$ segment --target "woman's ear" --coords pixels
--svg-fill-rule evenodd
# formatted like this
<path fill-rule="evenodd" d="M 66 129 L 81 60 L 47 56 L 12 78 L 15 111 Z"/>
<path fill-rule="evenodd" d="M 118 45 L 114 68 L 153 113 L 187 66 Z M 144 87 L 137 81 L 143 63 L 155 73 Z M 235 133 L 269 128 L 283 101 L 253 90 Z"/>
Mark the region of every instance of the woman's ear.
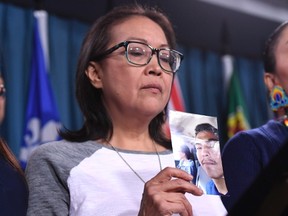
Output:
<path fill-rule="evenodd" d="M 96 88 L 102 88 L 102 78 L 101 80 L 102 74 L 102 70 L 100 65 L 99 64 L 99 63 L 91 61 L 88 66 L 85 72 L 90 81 L 91 84 Z"/>
<path fill-rule="evenodd" d="M 275 80 L 275 76 L 274 74 L 265 72 L 264 75 L 264 82 L 266 86 L 269 91 L 270 93 L 276 84 L 277 86 L 276 78 Z"/>

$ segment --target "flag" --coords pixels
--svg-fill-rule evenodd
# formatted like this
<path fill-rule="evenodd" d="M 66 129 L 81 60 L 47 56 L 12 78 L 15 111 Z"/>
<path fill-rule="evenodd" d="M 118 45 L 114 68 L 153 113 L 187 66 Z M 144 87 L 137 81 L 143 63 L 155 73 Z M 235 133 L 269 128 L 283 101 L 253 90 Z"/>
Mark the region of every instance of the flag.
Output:
<path fill-rule="evenodd" d="M 169 109 L 179 111 L 185 111 L 185 107 L 184 102 L 182 95 L 182 91 L 181 90 L 179 81 L 177 75 L 175 75 L 174 80 L 171 91 L 171 96 L 169 102 L 169 106 L 168 104 Z"/>
<path fill-rule="evenodd" d="M 228 138 L 230 138 L 236 133 L 240 131 L 249 129 L 250 127 L 247 116 L 247 111 L 245 101 L 244 101 L 239 80 L 238 75 L 233 66 L 233 60 L 231 56 L 227 55 L 225 55 L 224 57 L 223 55 L 224 76 L 226 89 L 228 92 L 228 115 L 227 124 Z"/>
<path fill-rule="evenodd" d="M 43 19 L 47 19 L 47 13 L 44 11 L 36 11 L 34 15 L 33 44 L 31 69 L 30 73 L 28 98 L 27 103 L 25 121 L 23 136 L 21 143 L 20 156 L 20 162 L 23 169 L 25 169 L 27 161 L 32 152 L 42 143 L 59 139 L 57 130 L 61 125 L 59 116 L 49 80 L 48 73 L 48 60 L 47 50 L 43 50 L 45 41 L 43 41 L 39 30 L 44 28 L 38 24 L 44 25 Z"/>
<path fill-rule="evenodd" d="M 184 102 L 180 85 L 177 75 L 175 75 L 174 80 L 172 86 L 170 98 L 168 105 L 168 109 L 171 110 L 180 111 L 184 112 L 185 111 L 185 107 Z M 167 136 L 171 138 L 170 128 L 169 125 L 169 121 L 166 121 L 165 125 L 164 123 L 164 130 Z"/>

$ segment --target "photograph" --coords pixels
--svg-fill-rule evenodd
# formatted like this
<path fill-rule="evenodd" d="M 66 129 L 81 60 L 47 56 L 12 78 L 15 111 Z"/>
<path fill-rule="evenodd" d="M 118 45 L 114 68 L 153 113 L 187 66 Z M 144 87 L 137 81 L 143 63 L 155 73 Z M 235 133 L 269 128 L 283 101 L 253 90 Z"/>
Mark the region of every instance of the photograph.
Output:
<path fill-rule="evenodd" d="M 175 166 L 180 169 L 184 170 L 194 177 L 192 183 L 201 188 L 205 194 L 214 195 L 224 195 L 228 192 L 226 187 L 221 157 L 221 153 L 218 130 L 217 117 L 195 114 L 184 112 L 169 110 L 169 122 Z"/>

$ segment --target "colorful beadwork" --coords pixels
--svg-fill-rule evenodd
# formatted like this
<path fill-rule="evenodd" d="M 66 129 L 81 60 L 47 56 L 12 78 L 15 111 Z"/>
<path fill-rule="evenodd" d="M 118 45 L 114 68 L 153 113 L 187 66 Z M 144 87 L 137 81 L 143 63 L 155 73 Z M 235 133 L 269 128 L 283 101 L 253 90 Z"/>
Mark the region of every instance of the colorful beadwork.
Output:
<path fill-rule="evenodd" d="M 270 104 L 273 111 L 277 111 L 280 107 L 288 107 L 288 98 L 284 90 L 281 86 L 275 86 L 271 92 L 270 96 L 271 98 L 271 102 Z"/>

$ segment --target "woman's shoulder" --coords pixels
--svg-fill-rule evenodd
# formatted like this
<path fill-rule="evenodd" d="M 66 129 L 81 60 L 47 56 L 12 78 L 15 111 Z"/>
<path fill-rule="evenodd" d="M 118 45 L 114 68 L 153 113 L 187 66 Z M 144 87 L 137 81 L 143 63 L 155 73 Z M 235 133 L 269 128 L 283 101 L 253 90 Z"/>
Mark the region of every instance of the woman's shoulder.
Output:
<path fill-rule="evenodd" d="M 257 144 L 263 142 L 263 143 L 268 142 L 281 142 L 284 140 L 288 139 L 288 128 L 282 123 L 278 121 L 274 120 L 269 120 L 268 122 L 263 125 L 259 126 L 258 128 L 254 128 L 249 130 L 242 131 L 238 133 L 233 137 L 231 138 L 231 142 L 236 142 L 241 141 L 241 144 L 243 140 L 244 141 L 251 143 L 252 142 Z"/>
<path fill-rule="evenodd" d="M 255 147 L 259 141 L 265 137 L 265 135 L 261 133 L 261 127 L 256 128 L 242 131 L 237 132 L 234 136 L 229 139 L 225 144 L 223 148 L 223 155 L 227 155 L 227 153 L 231 154 L 231 152 L 252 152 Z"/>
<path fill-rule="evenodd" d="M 288 138 L 288 128 L 283 125 L 277 121 L 273 120 L 269 120 L 268 122 L 263 125 L 259 127 L 247 130 L 241 131 L 237 133 L 231 138 L 228 140 L 223 149 L 223 154 L 228 151 L 248 151 L 253 152 L 253 150 L 258 149 L 265 149 L 270 146 L 272 145 L 269 144 L 274 143 L 278 144 L 280 143 Z"/>
<path fill-rule="evenodd" d="M 79 143 L 75 142 L 70 142 L 63 140 L 55 141 L 46 143 L 41 145 L 35 149 L 28 160 L 26 171 L 25 169 L 26 176 L 34 175 L 33 173 L 42 173 L 49 172 L 50 168 L 48 167 L 52 167 L 52 170 L 57 170 L 56 172 L 62 173 L 64 179 L 68 176 L 71 169 L 76 166 L 82 161 L 86 158 L 89 157 L 103 146 L 92 141 L 88 141 Z M 63 175 L 64 171 L 65 175 Z"/>
<path fill-rule="evenodd" d="M 56 141 L 45 143 L 37 147 L 33 152 L 31 156 L 32 161 L 33 160 L 50 160 L 51 158 L 54 160 L 58 160 L 56 159 L 62 160 L 65 158 L 81 158 L 89 156 L 102 147 L 102 146 L 93 141 L 79 142 L 71 142 L 64 140 L 59 140 L 61 141 Z"/>
<path fill-rule="evenodd" d="M 0 157 L 0 186 L 1 190 L 0 197 L 1 208 L 0 211 L 0 215 L 7 215 L 9 211 L 11 213 L 9 214 L 17 215 L 21 212 L 23 213 L 19 215 L 23 215 L 27 208 L 28 196 L 28 188 L 27 188 L 24 176 L 11 165 L 4 157 Z M 15 213 L 18 212 L 18 214 Z M 13 207 L 12 205 L 13 202 Z"/>
<path fill-rule="evenodd" d="M 254 140 L 255 141 L 261 140 L 262 139 L 266 139 L 269 135 L 272 132 L 277 128 L 279 127 L 279 123 L 277 121 L 271 120 L 269 121 L 263 125 L 259 126 L 259 127 L 246 130 L 240 131 L 234 135 L 231 139 L 228 140 L 228 142 L 239 143 L 237 142 L 243 143 L 243 141 L 250 141 L 250 142 Z"/>

